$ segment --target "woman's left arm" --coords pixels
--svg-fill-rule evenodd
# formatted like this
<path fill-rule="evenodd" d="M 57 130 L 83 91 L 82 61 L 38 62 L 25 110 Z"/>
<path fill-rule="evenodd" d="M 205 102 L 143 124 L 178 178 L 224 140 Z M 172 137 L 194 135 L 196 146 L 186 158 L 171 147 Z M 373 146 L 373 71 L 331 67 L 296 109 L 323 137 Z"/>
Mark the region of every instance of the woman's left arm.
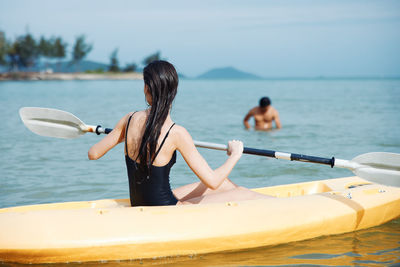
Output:
<path fill-rule="evenodd" d="M 88 152 L 88 158 L 91 160 L 96 160 L 100 158 L 107 153 L 107 152 L 118 144 L 124 141 L 125 135 L 125 130 L 127 119 L 130 114 L 128 114 L 121 118 L 120 120 L 116 125 L 113 130 L 100 141 L 91 147 Z"/>

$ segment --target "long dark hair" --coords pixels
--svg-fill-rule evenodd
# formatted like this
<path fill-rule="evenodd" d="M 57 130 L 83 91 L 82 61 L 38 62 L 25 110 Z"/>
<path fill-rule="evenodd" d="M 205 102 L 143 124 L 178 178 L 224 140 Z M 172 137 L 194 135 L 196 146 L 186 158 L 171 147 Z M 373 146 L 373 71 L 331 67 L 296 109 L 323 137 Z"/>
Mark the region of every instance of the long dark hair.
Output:
<path fill-rule="evenodd" d="M 152 103 L 150 107 L 150 112 L 147 119 L 139 150 L 138 157 L 141 163 L 140 165 L 145 168 L 146 171 L 149 172 L 156 153 L 157 142 L 160 135 L 161 129 L 167 117 L 173 101 L 176 95 L 179 79 L 176 71 L 173 65 L 168 62 L 159 60 L 161 61 L 153 61 L 144 68 L 143 73 L 144 82 L 152 98 Z"/>

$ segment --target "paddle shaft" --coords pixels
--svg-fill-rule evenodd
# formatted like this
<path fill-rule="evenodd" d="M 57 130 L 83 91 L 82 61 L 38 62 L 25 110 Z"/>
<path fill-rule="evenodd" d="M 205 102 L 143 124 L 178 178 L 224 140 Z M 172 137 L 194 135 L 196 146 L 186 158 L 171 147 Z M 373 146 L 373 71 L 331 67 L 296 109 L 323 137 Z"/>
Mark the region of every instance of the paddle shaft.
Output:
<path fill-rule="evenodd" d="M 308 162 L 321 164 L 328 165 L 332 167 L 335 166 L 335 157 L 330 158 L 326 158 L 311 156 L 300 154 L 280 152 L 276 151 L 244 147 L 243 153 L 246 154 L 256 155 L 263 156 L 280 159 L 284 159 L 294 161 Z M 219 150 L 227 150 L 227 146 L 218 144 L 210 143 L 206 142 L 194 141 L 195 145 L 198 147 L 214 149 Z"/>
<path fill-rule="evenodd" d="M 243 153 L 247 154 L 258 155 L 276 158 L 279 159 L 284 159 L 294 161 L 310 162 L 315 163 L 327 165 L 333 167 L 335 162 L 335 158 L 334 157 L 330 158 L 326 158 L 311 156 L 301 154 L 280 152 L 269 150 L 258 149 L 245 147 Z"/>
<path fill-rule="evenodd" d="M 333 168 L 335 165 L 335 157 L 329 158 L 325 158 L 305 155 L 301 154 L 280 152 L 276 151 L 269 150 L 244 147 L 243 152 L 245 154 L 249 154 L 253 155 L 264 156 L 279 159 L 284 159 L 292 161 L 296 161 L 316 163 L 330 166 Z M 223 150 L 225 151 L 229 148 L 225 145 L 218 144 L 198 141 L 194 141 L 195 145 L 199 147 L 218 150 Z M 99 134 L 103 133 L 107 134 L 113 130 L 109 128 L 102 128 L 99 124 L 97 127 L 93 126 L 88 126 L 88 128 L 96 129 L 94 132 L 99 135 Z"/>

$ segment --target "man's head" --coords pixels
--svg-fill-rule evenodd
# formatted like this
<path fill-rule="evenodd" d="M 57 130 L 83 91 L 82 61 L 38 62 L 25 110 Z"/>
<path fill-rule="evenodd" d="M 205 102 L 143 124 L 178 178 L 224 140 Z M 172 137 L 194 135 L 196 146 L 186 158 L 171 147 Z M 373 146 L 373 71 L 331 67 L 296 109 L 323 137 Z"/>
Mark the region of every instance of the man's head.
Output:
<path fill-rule="evenodd" d="M 270 97 L 262 97 L 259 102 L 259 106 L 262 108 L 264 108 L 268 107 L 271 103 L 270 99 L 268 98 Z"/>

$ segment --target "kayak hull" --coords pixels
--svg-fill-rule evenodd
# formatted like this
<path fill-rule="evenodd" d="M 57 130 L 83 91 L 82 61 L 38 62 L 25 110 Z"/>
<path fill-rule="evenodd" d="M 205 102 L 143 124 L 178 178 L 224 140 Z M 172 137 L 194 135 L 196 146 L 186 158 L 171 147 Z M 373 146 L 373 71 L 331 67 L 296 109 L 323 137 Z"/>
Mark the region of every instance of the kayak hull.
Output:
<path fill-rule="evenodd" d="M 291 242 L 329 235 L 349 232 L 380 225 L 400 216 L 400 188 L 370 183 L 358 177 L 349 177 L 254 189 L 254 191 L 274 196 L 266 199 L 208 204 L 155 207 L 129 207 L 129 200 L 104 200 L 47 204 L 0 209 L 0 261 L 24 263 L 47 263 L 126 260 L 201 254 L 245 249 Z"/>

